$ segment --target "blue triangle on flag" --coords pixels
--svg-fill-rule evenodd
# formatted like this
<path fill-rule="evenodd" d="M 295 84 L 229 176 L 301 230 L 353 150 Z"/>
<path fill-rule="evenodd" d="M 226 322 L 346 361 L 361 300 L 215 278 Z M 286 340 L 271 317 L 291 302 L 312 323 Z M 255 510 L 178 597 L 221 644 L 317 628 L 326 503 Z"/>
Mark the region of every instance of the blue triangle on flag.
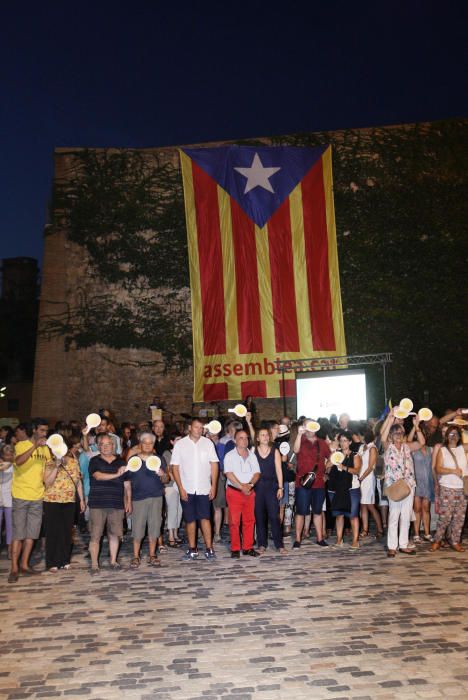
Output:
<path fill-rule="evenodd" d="M 236 201 L 257 226 L 263 227 L 297 185 L 320 158 L 328 146 L 326 145 L 314 148 L 308 148 L 284 146 L 275 147 L 261 146 L 233 146 L 206 148 L 186 148 L 182 149 L 191 159 L 211 177 Z"/>

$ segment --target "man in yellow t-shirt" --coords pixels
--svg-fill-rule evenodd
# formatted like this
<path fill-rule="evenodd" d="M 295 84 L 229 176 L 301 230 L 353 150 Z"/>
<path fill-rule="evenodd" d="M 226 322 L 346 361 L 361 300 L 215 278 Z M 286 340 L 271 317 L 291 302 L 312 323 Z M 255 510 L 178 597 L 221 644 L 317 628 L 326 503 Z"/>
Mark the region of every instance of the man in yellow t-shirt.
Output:
<path fill-rule="evenodd" d="M 29 559 L 35 539 L 39 538 L 41 526 L 44 490 L 43 474 L 46 463 L 52 459 L 51 453 L 46 445 L 48 423 L 45 419 L 37 418 L 32 421 L 32 434 L 30 439 L 19 441 L 15 446 L 15 460 L 12 484 L 12 550 L 11 569 L 8 579 L 10 583 L 16 582 L 20 573 L 24 575 L 31 575 L 40 573 L 29 566 Z"/>

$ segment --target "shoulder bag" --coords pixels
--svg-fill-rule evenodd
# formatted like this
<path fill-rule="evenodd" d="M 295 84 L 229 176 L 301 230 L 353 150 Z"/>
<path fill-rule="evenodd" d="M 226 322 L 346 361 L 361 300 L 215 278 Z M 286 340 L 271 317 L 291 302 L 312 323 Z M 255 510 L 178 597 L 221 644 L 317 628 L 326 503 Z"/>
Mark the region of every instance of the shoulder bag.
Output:
<path fill-rule="evenodd" d="M 388 486 L 384 488 L 384 495 L 391 500 L 397 502 L 404 500 L 411 492 L 411 488 L 404 479 L 399 479 L 399 480 Z"/>

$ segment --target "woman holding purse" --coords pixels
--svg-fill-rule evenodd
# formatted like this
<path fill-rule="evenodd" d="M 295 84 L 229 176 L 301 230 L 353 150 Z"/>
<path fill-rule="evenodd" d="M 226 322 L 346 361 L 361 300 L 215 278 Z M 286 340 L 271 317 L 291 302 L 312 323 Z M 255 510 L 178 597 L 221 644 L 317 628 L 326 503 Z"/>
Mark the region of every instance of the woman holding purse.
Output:
<path fill-rule="evenodd" d="M 397 549 L 401 552 L 407 554 L 416 554 L 415 549 L 409 548 L 409 531 L 412 513 L 415 487 L 416 485 L 413 460 L 411 453 L 422 448 L 425 443 L 425 438 L 419 427 L 419 422 L 416 416 L 414 421 L 416 440 L 409 442 L 405 442 L 405 432 L 403 426 L 393 421 L 388 430 L 388 445 L 384 455 L 385 469 L 384 484 L 389 503 L 389 514 L 387 540 L 387 557 L 395 557 Z M 382 435 L 383 442 L 386 436 Z"/>
<path fill-rule="evenodd" d="M 325 547 L 329 545 L 324 538 L 322 512 L 325 496 L 325 479 L 326 463 L 330 455 L 330 449 L 326 441 L 317 437 L 316 433 L 320 430 L 320 425 L 314 421 L 306 421 L 306 424 L 299 427 L 298 432 L 293 448 L 294 452 L 297 456 L 297 465 L 295 485 L 296 511 L 295 522 L 296 538 L 292 549 L 300 548 L 305 519 L 312 508 L 314 526 L 316 531 L 316 541 L 319 546 Z"/>

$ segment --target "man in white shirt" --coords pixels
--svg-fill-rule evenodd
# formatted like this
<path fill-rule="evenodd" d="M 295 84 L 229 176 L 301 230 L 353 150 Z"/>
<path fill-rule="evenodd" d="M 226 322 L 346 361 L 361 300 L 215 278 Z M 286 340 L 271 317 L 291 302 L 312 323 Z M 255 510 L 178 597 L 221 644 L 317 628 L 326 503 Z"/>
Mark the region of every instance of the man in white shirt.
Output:
<path fill-rule="evenodd" d="M 236 432 L 235 439 L 235 449 L 224 456 L 224 470 L 227 481 L 226 497 L 229 509 L 229 524 L 231 540 L 231 558 L 240 558 L 240 527 L 242 518 L 242 536 L 243 554 L 255 557 L 260 555 L 253 549 L 255 520 L 255 495 L 254 486 L 260 477 L 260 468 L 256 455 L 248 450 L 248 436 L 246 431 L 241 429 Z"/>
<path fill-rule="evenodd" d="M 196 522 L 199 520 L 206 548 L 205 557 L 209 562 L 216 557 L 212 546 L 211 515 L 211 502 L 216 495 L 218 475 L 218 459 L 214 445 L 211 440 L 203 436 L 203 423 L 198 419 L 194 418 L 191 422 L 188 435 L 175 443 L 171 461 L 174 479 L 178 487 L 185 521 L 189 549 L 184 557 L 184 561 L 192 561 L 198 559 L 198 553 L 196 543 Z"/>

